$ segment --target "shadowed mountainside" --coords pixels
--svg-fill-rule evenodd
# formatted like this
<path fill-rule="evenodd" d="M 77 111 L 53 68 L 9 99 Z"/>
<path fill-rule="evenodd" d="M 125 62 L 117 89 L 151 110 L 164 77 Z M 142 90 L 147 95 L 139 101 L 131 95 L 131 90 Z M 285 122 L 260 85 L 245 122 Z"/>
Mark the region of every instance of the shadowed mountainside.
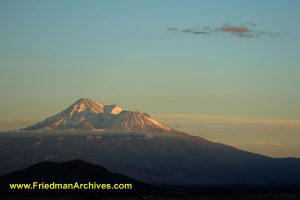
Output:
<path fill-rule="evenodd" d="M 58 132 L 26 132 L 22 131 L 18 133 L 5 133 L 0 134 L 0 171 L 3 173 L 14 171 L 44 160 L 63 161 L 75 159 L 83 159 L 89 162 L 95 163 L 115 172 L 121 173 L 146 182 L 157 184 L 193 185 L 204 184 L 237 184 L 241 183 L 258 184 L 264 184 L 273 183 L 286 184 L 299 182 L 300 178 L 298 171 L 300 167 L 300 159 L 293 158 L 279 159 L 269 157 L 240 150 L 236 148 L 218 143 L 211 142 L 202 138 L 188 135 L 183 133 L 175 132 L 170 132 L 166 134 L 165 132 L 90 132 L 86 131 L 78 132 L 68 132 L 64 131 Z"/>

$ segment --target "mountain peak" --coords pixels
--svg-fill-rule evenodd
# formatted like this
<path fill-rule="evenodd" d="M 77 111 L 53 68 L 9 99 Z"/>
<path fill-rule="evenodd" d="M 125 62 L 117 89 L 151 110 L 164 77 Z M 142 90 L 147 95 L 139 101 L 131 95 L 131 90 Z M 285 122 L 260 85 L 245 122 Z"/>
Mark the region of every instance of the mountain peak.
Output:
<path fill-rule="evenodd" d="M 94 100 L 89 98 L 81 98 L 74 103 L 68 108 L 64 111 L 67 116 L 71 116 L 74 114 L 78 114 L 76 113 L 82 112 L 87 110 L 88 112 L 99 113 L 103 112 L 104 106 L 104 104 L 99 101 Z"/>
<path fill-rule="evenodd" d="M 68 129 L 91 130 L 95 130 L 104 129 L 113 130 L 136 131 L 158 131 L 169 132 L 174 130 L 163 124 L 157 120 L 153 118 L 151 118 L 149 114 L 136 111 L 131 111 L 123 110 L 119 105 L 115 104 L 106 105 L 98 101 L 94 100 L 90 98 L 81 98 L 63 111 L 41 122 L 29 127 L 25 128 L 25 130 L 63 130 Z"/>
<path fill-rule="evenodd" d="M 87 97 L 82 97 L 78 99 L 75 103 L 84 102 L 96 102 L 101 103 L 101 101 L 95 100 L 91 98 Z"/>

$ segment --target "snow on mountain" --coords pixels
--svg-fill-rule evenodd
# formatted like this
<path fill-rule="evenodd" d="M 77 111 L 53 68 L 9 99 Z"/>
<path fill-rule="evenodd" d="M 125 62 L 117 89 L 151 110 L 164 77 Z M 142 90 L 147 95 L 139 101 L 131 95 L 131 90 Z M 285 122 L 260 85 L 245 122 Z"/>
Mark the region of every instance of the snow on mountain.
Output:
<path fill-rule="evenodd" d="M 104 105 L 103 103 L 87 98 L 81 98 L 65 110 L 47 119 L 32 126 L 27 127 L 23 130 L 61 130 L 70 129 L 89 130 L 106 129 L 117 130 L 138 131 L 136 130 L 145 131 L 174 131 L 171 128 L 163 124 L 157 120 L 150 117 L 147 113 L 143 113 L 136 111 L 130 111 L 124 110 L 119 106 L 114 104 L 110 105 Z"/>
<path fill-rule="evenodd" d="M 137 130 L 144 130 L 148 131 L 155 130 L 159 131 L 161 130 L 168 131 L 172 131 L 172 129 L 152 118 L 146 113 L 142 113 L 137 111 L 131 112 L 133 111 L 122 111 L 119 115 L 112 120 L 112 128 L 114 129 Z"/>
<path fill-rule="evenodd" d="M 64 111 L 62 112 L 64 113 L 68 115 L 68 116 L 72 116 L 74 114 L 84 111 L 88 110 L 89 112 L 98 113 L 103 113 L 105 105 L 98 101 L 93 100 L 88 98 L 81 98 Z"/>

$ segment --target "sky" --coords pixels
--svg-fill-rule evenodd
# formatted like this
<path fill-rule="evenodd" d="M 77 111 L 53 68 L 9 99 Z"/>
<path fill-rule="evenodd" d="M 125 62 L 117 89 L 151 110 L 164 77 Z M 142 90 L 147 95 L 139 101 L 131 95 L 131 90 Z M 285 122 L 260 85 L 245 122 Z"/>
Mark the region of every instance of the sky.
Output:
<path fill-rule="evenodd" d="M 0 0 L 0 130 L 14 129 L 23 127 L 46 118 L 61 111 L 81 97 L 88 97 L 97 99 L 107 104 L 116 103 L 129 110 L 140 110 L 149 114 L 177 129 L 215 141 L 235 146 L 239 148 L 276 157 L 294 156 L 300 158 L 300 65 L 299 57 L 300 47 L 300 0 L 229 0 L 225 1 L 211 0 L 163 0 L 126 0 L 122 1 L 110 0 L 94 1 L 72 0 Z"/>

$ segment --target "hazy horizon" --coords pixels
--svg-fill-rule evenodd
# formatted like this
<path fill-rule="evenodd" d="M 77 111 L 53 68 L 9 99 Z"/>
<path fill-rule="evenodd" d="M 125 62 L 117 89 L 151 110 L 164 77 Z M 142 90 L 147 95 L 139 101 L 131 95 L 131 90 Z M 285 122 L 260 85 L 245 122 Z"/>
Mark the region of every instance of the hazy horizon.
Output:
<path fill-rule="evenodd" d="M 176 129 L 243 149 L 275 157 L 300 157 L 300 113 L 297 109 L 300 105 L 299 55 L 300 45 L 298 38 L 300 32 L 299 11 L 300 2 L 296 0 L 284 0 L 248 1 L 230 0 L 225 3 L 216 0 L 208 1 L 170 1 L 136 1 L 132 0 L 124 1 L 38 1 L 34 0 L 22 1 L 0 0 L 0 89 L 1 93 L 0 130 L 15 129 L 24 127 L 60 112 L 82 96 L 100 100 L 107 104 L 119 104 L 123 109 L 145 112 Z"/>

